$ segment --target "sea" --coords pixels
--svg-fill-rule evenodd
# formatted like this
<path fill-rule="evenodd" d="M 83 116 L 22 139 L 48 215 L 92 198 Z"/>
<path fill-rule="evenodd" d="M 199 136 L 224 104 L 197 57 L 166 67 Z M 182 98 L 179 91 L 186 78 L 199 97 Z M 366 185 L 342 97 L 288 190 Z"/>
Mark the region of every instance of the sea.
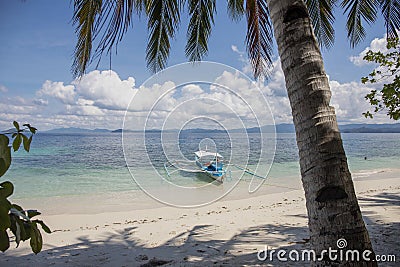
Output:
<path fill-rule="evenodd" d="M 132 133 L 124 134 L 124 145 L 121 133 L 97 133 L 61 134 L 39 133 L 35 135 L 29 153 L 22 150 L 12 153 L 13 160 L 10 170 L 0 179 L 12 181 L 15 187 L 13 199 L 19 199 L 80 196 L 124 192 L 136 193 L 143 190 L 151 195 L 164 189 L 179 188 L 171 193 L 171 197 L 159 201 L 179 205 L 183 203 L 172 203 L 178 191 L 202 187 L 202 195 L 214 191 L 219 193 L 210 197 L 228 194 L 239 181 L 251 182 L 254 176 L 236 168 L 230 163 L 239 165 L 260 177 L 265 177 L 265 186 L 276 186 L 290 189 L 299 185 L 300 177 L 297 148 L 294 133 L 278 133 L 270 145 L 266 158 L 260 161 L 260 138 L 258 133 L 250 133 L 246 136 L 237 136 L 232 139 L 227 138 L 223 133 L 214 133 L 210 136 L 204 133 L 192 133 L 175 137 L 162 136 L 158 133 L 146 133 L 144 147 L 142 143 L 143 133 Z M 400 169 L 400 133 L 343 133 L 342 137 L 350 169 L 354 177 L 361 177 L 386 169 Z M 205 139 L 226 159 L 227 176 L 223 185 L 225 189 L 221 191 L 221 186 L 204 174 L 173 169 L 165 170 L 164 163 L 173 161 L 174 155 L 180 159 L 193 160 L 193 153 Z M 249 144 L 244 147 L 236 146 L 231 142 Z M 175 148 L 179 153 L 166 153 Z M 188 204 L 202 204 L 196 201 Z M 140 144 L 135 150 L 136 143 Z M 256 183 L 261 183 L 259 178 Z"/>

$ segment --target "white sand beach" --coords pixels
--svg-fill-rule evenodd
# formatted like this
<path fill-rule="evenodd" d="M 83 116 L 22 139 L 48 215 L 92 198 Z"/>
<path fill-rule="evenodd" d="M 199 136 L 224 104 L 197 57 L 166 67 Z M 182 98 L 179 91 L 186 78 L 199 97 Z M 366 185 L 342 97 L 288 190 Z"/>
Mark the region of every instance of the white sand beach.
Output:
<path fill-rule="evenodd" d="M 256 253 L 267 246 L 271 249 L 300 250 L 308 248 L 308 231 L 304 195 L 302 189 L 293 191 L 270 193 L 243 199 L 225 199 L 200 208 L 186 209 L 164 206 L 160 204 L 151 208 L 131 209 L 127 196 L 112 197 L 107 199 L 95 199 L 54 198 L 43 201 L 17 200 L 26 208 L 36 207 L 43 213 L 42 218 L 53 231 L 52 235 L 43 233 L 44 246 L 41 253 L 33 255 L 27 242 L 23 243 L 16 249 L 14 243 L 0 258 L 0 266 L 281 266 L 308 265 L 304 262 L 259 261 Z M 395 255 L 397 262 L 386 262 L 381 266 L 398 266 L 400 259 L 400 169 L 386 169 L 373 172 L 353 173 L 358 199 L 377 255 Z M 121 202 L 125 197 L 128 202 Z"/>

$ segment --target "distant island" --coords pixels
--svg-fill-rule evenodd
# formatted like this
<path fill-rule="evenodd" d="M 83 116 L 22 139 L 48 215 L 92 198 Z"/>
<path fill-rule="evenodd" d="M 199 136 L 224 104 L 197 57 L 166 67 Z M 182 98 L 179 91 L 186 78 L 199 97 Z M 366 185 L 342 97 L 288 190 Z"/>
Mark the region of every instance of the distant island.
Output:
<path fill-rule="evenodd" d="M 73 127 L 70 127 L 66 128 L 62 128 L 52 129 L 47 131 L 43 131 L 43 133 L 52 133 L 57 134 L 55 133 L 64 134 L 70 134 L 89 133 L 107 133 L 111 132 L 110 130 L 106 129 L 89 129 Z"/>
<path fill-rule="evenodd" d="M 343 133 L 400 133 L 400 123 L 395 123 L 397 124 L 357 124 L 339 125 L 340 131 Z"/>
<path fill-rule="evenodd" d="M 400 133 L 400 122 L 395 124 L 351 124 L 339 125 L 339 128 L 342 133 Z M 122 129 L 111 130 L 107 129 L 88 129 L 73 127 L 67 128 L 59 128 L 46 131 L 43 131 L 43 133 L 64 134 L 76 134 L 99 133 L 122 133 Z M 275 127 L 277 133 L 295 133 L 294 124 L 277 124 Z M 195 128 L 191 129 L 186 129 L 181 132 L 185 133 L 223 133 L 223 130 L 215 129 L 210 129 Z M 247 133 L 270 132 L 275 128 L 270 125 L 260 127 L 255 127 L 246 129 Z M 158 129 L 146 130 L 146 132 L 153 133 L 158 133 L 162 131 Z M 233 133 L 238 132 L 242 132 L 244 129 L 233 129 L 228 131 Z M 142 132 L 142 130 L 124 130 L 124 132 Z M 166 130 L 169 132 L 175 132 L 179 130 Z"/>

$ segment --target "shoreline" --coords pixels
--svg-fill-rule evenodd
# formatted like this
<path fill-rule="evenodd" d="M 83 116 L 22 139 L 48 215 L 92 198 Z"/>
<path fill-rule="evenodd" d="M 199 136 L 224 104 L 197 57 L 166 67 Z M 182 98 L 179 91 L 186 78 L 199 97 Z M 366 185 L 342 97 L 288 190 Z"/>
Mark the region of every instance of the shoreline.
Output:
<path fill-rule="evenodd" d="M 37 209 L 44 215 L 73 214 L 96 214 L 108 212 L 118 212 L 128 210 L 142 210 L 155 209 L 165 207 L 175 207 L 172 205 L 167 205 L 157 200 L 140 190 L 130 190 L 128 191 L 114 191 L 107 193 L 80 195 L 57 196 L 33 198 L 11 198 L 11 201 L 19 204 L 26 209 Z M 275 181 L 266 180 L 258 191 L 252 194 L 248 193 L 248 182 L 241 181 L 241 183 L 229 193 L 220 199 L 199 207 L 206 207 L 220 202 L 251 199 L 259 196 L 283 193 L 299 190 L 303 193 L 300 177 L 287 177 L 282 185 L 277 184 L 277 179 L 272 179 Z M 375 180 L 392 178 L 396 178 L 400 176 L 400 169 L 388 168 L 381 169 L 362 170 L 352 173 L 354 183 L 371 180 Z M 95 207 L 89 208 L 80 203 L 99 203 Z M 186 207 L 185 209 L 191 209 L 191 207 Z"/>

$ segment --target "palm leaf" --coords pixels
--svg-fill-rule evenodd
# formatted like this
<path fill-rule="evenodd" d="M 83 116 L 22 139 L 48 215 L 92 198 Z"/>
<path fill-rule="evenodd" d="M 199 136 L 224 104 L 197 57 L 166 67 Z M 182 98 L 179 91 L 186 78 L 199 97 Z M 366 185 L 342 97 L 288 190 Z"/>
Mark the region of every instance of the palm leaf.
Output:
<path fill-rule="evenodd" d="M 151 0 L 147 8 L 149 36 L 146 51 L 146 58 L 147 64 L 151 71 L 156 72 L 164 68 L 165 68 L 166 62 L 169 55 L 170 47 L 170 38 L 174 37 L 174 35 L 180 21 L 180 12 L 182 5 L 182 0 Z"/>
<path fill-rule="evenodd" d="M 227 8 L 228 14 L 232 19 L 237 21 L 237 20 L 241 19 L 244 14 L 245 14 L 244 1 L 245 0 L 228 0 L 228 4 Z"/>
<path fill-rule="evenodd" d="M 333 13 L 333 9 L 337 0 L 306 0 L 307 7 L 312 21 L 315 34 L 318 40 L 320 45 L 328 48 L 332 47 L 334 43 L 335 33 L 333 28 L 333 24 L 335 20 Z"/>
<path fill-rule="evenodd" d="M 74 76 L 80 76 L 85 73 L 88 64 L 91 56 L 92 46 L 92 40 L 94 33 L 95 24 L 96 20 L 100 14 L 102 5 L 102 0 L 74 0 L 74 8 L 73 25 L 77 25 L 75 31 L 78 36 L 77 44 L 76 44 L 74 52 L 74 61 L 72 67 L 72 71 Z"/>
<path fill-rule="evenodd" d="M 366 34 L 363 24 L 363 19 L 369 24 L 375 22 L 377 15 L 377 11 L 376 6 L 379 4 L 377 0 L 343 0 L 341 4 L 342 8 L 344 8 L 344 13 L 348 13 L 346 26 L 348 34 L 347 34 L 350 41 L 351 46 L 354 47 L 364 39 Z"/>
<path fill-rule="evenodd" d="M 400 1 L 398 0 L 380 0 L 381 9 L 385 20 L 385 24 L 387 33 L 387 38 L 391 39 L 392 38 L 396 38 L 400 36 L 398 36 L 398 32 L 400 29 Z"/>
<path fill-rule="evenodd" d="M 261 76 L 267 74 L 269 69 L 272 65 L 273 43 L 273 34 L 272 25 L 269 18 L 269 11 L 267 5 L 267 1 L 259 0 L 247 0 L 246 3 L 247 31 L 246 38 L 247 50 L 250 61 L 253 68 L 253 73 L 255 78 L 259 78 Z"/>
<path fill-rule="evenodd" d="M 185 48 L 185 52 L 190 61 L 200 61 L 204 55 L 208 53 L 208 40 L 211 33 L 212 24 L 214 24 L 214 15 L 216 11 L 216 5 L 215 0 L 191 0 L 188 4 L 190 19 L 187 32 L 187 36 L 188 40 Z"/>
<path fill-rule="evenodd" d="M 126 32 L 131 23 L 133 12 L 134 6 L 136 6 L 136 1 L 132 0 L 117 0 L 111 1 L 109 0 L 104 3 L 102 14 L 97 21 L 96 30 L 97 35 L 93 36 L 95 40 L 102 32 L 102 36 L 97 47 L 95 57 L 102 53 L 106 50 L 110 51 L 113 46 L 118 44 L 119 41 L 121 41 L 123 36 Z"/>
<path fill-rule="evenodd" d="M 75 0 L 74 3 L 75 10 L 73 20 L 74 24 L 78 24 L 77 30 L 78 38 L 78 42 L 76 47 L 73 68 L 74 76 L 80 76 L 84 73 L 91 60 L 98 59 L 100 63 L 102 54 L 106 51 L 110 53 L 113 47 L 117 47 L 118 44 L 122 39 L 132 21 L 134 9 L 139 13 L 146 7 L 147 0 L 109 0 L 105 1 L 99 0 Z M 92 45 L 95 40 L 100 38 L 96 50 L 91 58 Z"/>

